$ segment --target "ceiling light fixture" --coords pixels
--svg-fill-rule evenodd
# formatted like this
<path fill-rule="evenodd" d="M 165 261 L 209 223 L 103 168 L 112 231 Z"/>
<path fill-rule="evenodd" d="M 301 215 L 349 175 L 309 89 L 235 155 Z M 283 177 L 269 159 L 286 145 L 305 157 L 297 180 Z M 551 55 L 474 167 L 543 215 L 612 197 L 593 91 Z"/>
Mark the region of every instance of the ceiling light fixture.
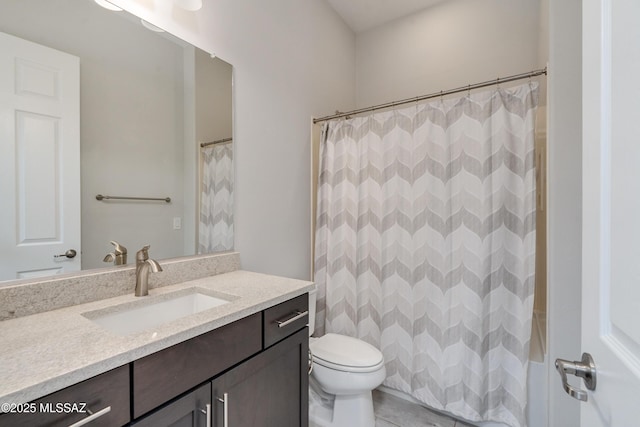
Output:
<path fill-rule="evenodd" d="M 201 9 L 202 7 L 202 0 L 174 0 L 174 4 L 183 9 L 189 11 L 197 11 Z"/>
<path fill-rule="evenodd" d="M 123 9 L 115 5 L 109 1 L 107 0 L 94 0 L 96 4 L 100 5 L 102 7 L 111 11 L 122 11 Z"/>

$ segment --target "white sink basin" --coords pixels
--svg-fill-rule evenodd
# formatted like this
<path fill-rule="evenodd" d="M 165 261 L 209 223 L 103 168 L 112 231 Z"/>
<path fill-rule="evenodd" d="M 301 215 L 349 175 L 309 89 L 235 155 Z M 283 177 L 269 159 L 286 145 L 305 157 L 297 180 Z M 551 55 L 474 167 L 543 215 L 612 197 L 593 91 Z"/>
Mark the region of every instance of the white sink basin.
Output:
<path fill-rule="evenodd" d="M 127 335 L 139 332 L 197 313 L 228 303 L 228 300 L 201 293 L 196 288 L 187 292 L 179 291 L 174 294 L 163 295 L 155 297 L 149 297 L 148 301 L 135 302 L 92 312 L 83 313 L 83 316 L 106 329 L 120 335 Z"/>

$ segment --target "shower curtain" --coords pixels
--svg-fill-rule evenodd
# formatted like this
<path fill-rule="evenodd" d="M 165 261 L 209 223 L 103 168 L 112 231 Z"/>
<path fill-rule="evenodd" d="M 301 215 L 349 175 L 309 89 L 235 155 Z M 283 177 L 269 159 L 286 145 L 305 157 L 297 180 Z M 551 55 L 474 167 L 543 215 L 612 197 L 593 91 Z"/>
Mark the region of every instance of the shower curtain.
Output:
<path fill-rule="evenodd" d="M 535 207 L 534 121 L 537 98 L 537 83 L 530 83 L 511 89 L 502 88 L 361 117 L 328 123 L 324 126 L 319 175 L 315 256 L 315 281 L 318 288 L 317 336 L 330 331 L 358 337 L 378 347 L 384 355 L 387 373 L 384 385 L 407 393 L 429 406 L 474 421 L 495 421 L 518 427 L 525 426 L 526 383 L 533 300 L 535 264 Z"/>
<path fill-rule="evenodd" d="M 198 252 L 202 254 L 229 250 L 233 250 L 234 240 L 233 205 L 233 147 L 231 142 L 222 144 L 217 144 L 202 148 L 202 172 Z"/>

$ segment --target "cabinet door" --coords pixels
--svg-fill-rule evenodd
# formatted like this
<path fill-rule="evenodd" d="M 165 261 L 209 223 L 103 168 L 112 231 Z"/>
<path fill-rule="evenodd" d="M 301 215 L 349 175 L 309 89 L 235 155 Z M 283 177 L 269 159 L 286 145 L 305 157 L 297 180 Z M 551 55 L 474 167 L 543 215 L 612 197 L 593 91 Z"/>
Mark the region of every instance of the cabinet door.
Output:
<path fill-rule="evenodd" d="M 213 427 L 308 427 L 308 329 L 305 327 L 296 333 L 214 380 L 212 384 Z M 226 425 L 224 421 L 225 406 L 228 416 Z"/>
<path fill-rule="evenodd" d="M 207 427 L 207 419 L 211 413 L 211 383 L 208 382 L 195 390 L 176 400 L 166 405 L 133 424 L 135 427 Z"/>

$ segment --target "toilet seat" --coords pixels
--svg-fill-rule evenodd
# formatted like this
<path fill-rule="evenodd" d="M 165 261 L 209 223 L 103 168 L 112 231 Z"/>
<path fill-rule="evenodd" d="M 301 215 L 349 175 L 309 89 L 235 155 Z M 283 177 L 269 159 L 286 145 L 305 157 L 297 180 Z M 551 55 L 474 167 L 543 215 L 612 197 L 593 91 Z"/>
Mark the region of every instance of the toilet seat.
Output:
<path fill-rule="evenodd" d="M 364 373 L 377 371 L 384 366 L 383 355 L 379 350 L 367 343 L 358 339 L 338 334 L 329 333 L 321 337 L 313 340 L 309 344 L 314 360 L 314 362 L 325 367 L 339 371 Z"/>

